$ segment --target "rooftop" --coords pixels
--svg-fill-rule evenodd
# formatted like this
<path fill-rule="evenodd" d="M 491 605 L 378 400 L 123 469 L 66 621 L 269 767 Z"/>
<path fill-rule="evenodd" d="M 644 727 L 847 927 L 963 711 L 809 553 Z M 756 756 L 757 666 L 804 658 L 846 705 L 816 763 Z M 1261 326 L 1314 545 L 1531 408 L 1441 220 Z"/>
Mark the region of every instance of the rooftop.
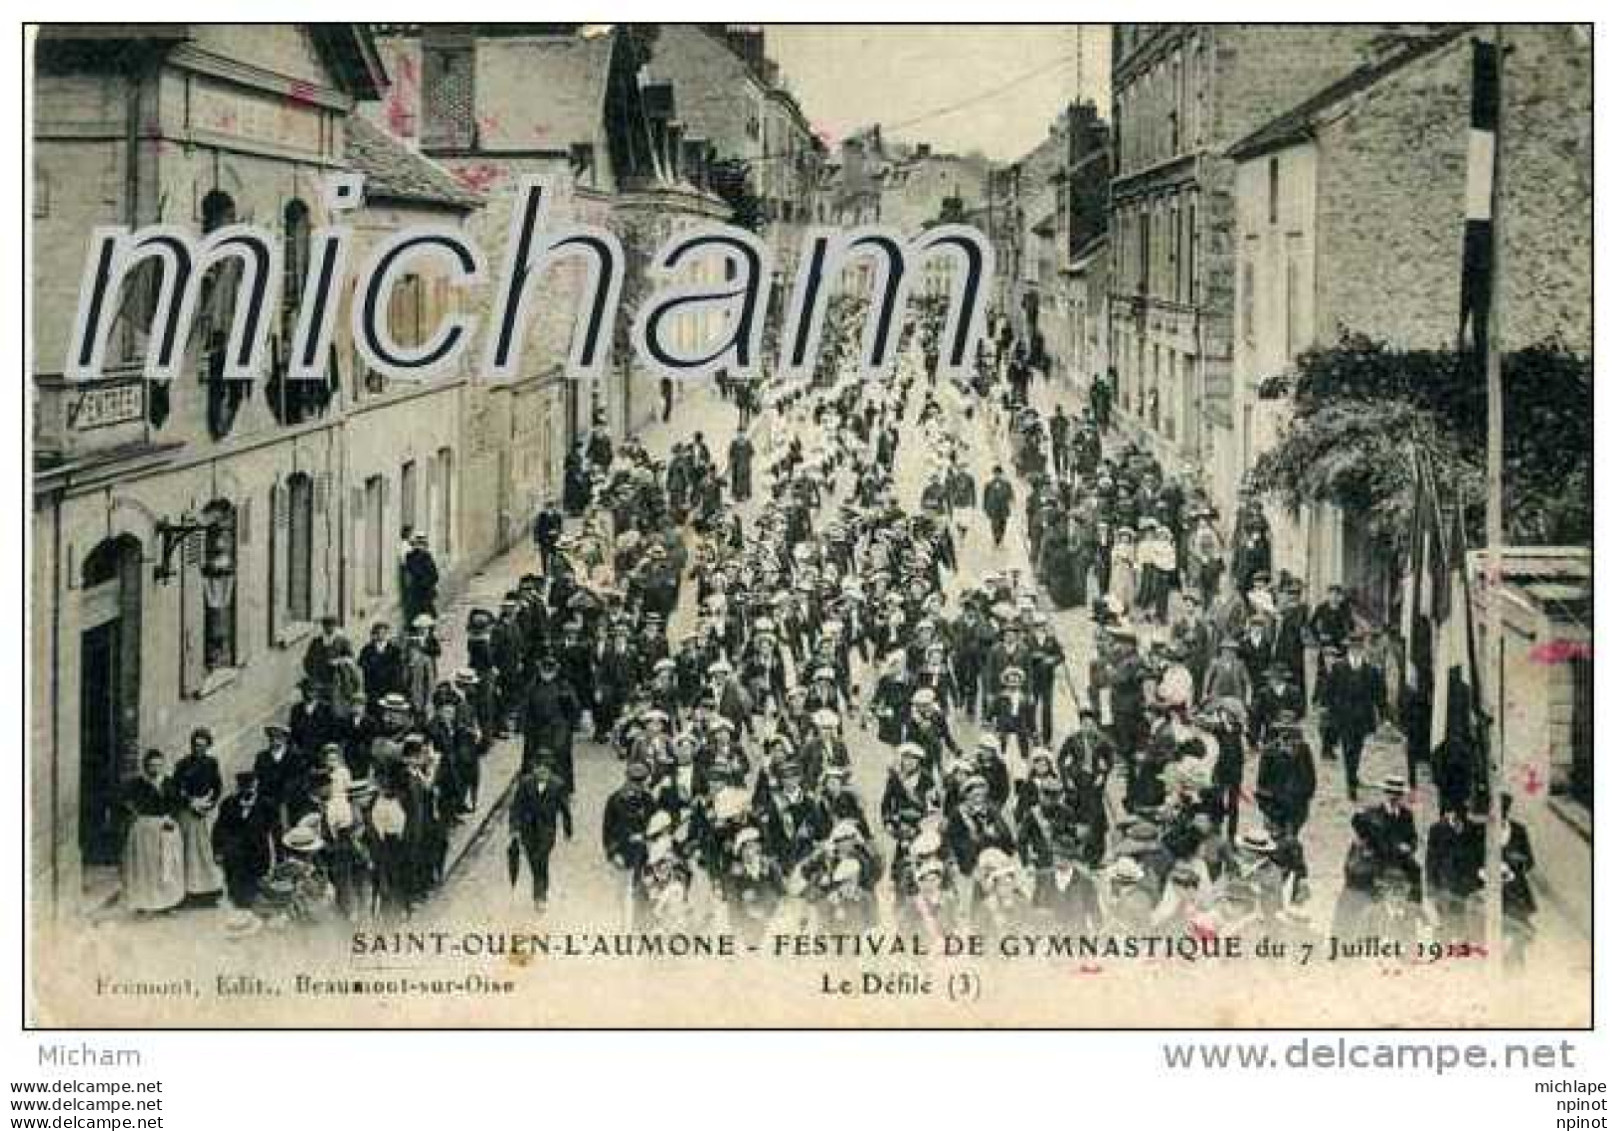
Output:
<path fill-rule="evenodd" d="M 467 210 L 483 205 L 482 197 L 465 186 L 443 167 L 413 151 L 378 128 L 356 116 L 348 118 L 347 153 L 351 167 L 366 176 L 365 196 L 370 199 L 413 202 Z"/>
<path fill-rule="evenodd" d="M 1244 159 L 1307 140 L 1321 117 L 1340 103 L 1373 87 L 1383 79 L 1413 62 L 1431 55 L 1452 43 L 1468 30 L 1464 25 L 1439 29 L 1427 35 L 1409 39 L 1322 89 L 1290 110 L 1272 119 L 1252 133 L 1232 144 L 1226 151 L 1231 158 Z"/>

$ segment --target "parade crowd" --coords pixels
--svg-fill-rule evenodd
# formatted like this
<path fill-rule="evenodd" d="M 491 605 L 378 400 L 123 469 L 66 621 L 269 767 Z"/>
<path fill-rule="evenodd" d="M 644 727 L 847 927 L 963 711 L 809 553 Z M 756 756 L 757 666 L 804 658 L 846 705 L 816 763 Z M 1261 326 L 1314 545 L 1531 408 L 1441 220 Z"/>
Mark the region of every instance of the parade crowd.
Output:
<path fill-rule="evenodd" d="M 1245 498 L 1227 543 L 1205 494 L 1117 435 L 1111 379 L 1096 377 L 1086 405 L 1035 408 L 1040 358 L 998 321 L 969 383 L 937 379 L 933 327 L 912 325 L 896 372 L 884 380 L 816 380 L 759 401 L 755 387 L 740 394 L 741 425 L 716 456 L 698 431 L 658 461 L 642 445 L 596 433 L 567 456 L 562 499 L 534 519 L 535 567 L 493 607 L 469 611 L 464 669 L 438 671 L 437 570 L 421 537 L 401 557 L 405 631 L 378 622 L 357 652 L 334 619 L 309 643 L 298 698 L 228 793 L 205 730 L 174 765 L 154 749 L 129 787 L 123 902 L 140 913 L 229 899 L 232 931 L 301 921 L 402 922 L 442 885 L 451 830 L 504 796 L 508 782 L 483 782 L 480 765 L 494 741 L 520 740 L 522 764 L 503 819 L 511 880 L 528 884 L 536 916 L 550 905 L 555 843 L 588 830 L 622 888 L 623 926 L 650 931 L 733 930 L 753 940 L 780 929 L 1010 932 L 1040 925 L 1079 932 L 1479 938 L 1486 812 L 1475 809 L 1468 752 L 1429 749 L 1403 699 L 1400 641 L 1359 614 L 1340 585 L 1310 608 L 1300 580 L 1274 570 L 1259 501 Z M 1351 842 L 1334 907 L 1315 908 L 1309 846 L 1315 798 L 1334 789 L 1352 801 Z M 1525 827 L 1510 821 L 1503 900 L 1515 954 L 1530 936 L 1532 855 Z M 598 813 L 575 811 L 577 758 L 616 758 L 622 781 Z M 1397 726 L 1409 753 L 1397 776 L 1360 781 L 1365 749 Z M 1427 769 L 1442 816 L 1421 834 L 1406 796 Z M 1054 618 L 1076 608 L 1093 621 L 1093 646 L 1068 652 Z M 989 543 L 1004 569 L 972 577 L 960 561 L 968 541 Z M 922 467 L 917 494 L 898 473 L 901 459 Z M 989 473 L 976 452 L 984 442 L 1004 455 Z M 858 778 L 885 781 L 878 795 L 861 796 Z"/>

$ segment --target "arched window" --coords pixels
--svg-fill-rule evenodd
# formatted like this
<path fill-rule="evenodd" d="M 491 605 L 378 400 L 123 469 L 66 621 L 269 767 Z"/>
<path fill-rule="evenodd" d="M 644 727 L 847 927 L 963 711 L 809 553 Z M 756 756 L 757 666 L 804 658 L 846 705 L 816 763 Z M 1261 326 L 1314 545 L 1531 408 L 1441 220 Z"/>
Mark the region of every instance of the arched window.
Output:
<path fill-rule="evenodd" d="M 329 368 L 326 381 L 289 382 L 285 379 L 304 287 L 310 264 L 311 215 L 307 205 L 294 198 L 283 210 L 283 272 L 279 339 L 274 344 L 272 373 L 265 385 L 265 397 L 278 422 L 285 425 L 300 424 L 325 412 L 334 394 L 336 383 L 334 348 L 327 362 Z"/>
<path fill-rule="evenodd" d="M 200 377 L 207 390 L 207 421 L 210 433 L 216 439 L 223 439 L 231 430 L 249 384 L 245 381 L 228 381 L 223 378 L 223 367 L 230 326 L 238 296 L 242 265 L 239 259 L 231 256 L 212 268 L 203 279 L 196 325 L 201 348 Z M 216 189 L 206 194 L 201 203 L 202 229 L 204 236 L 237 221 L 236 203 L 228 194 Z"/>
<path fill-rule="evenodd" d="M 283 277 L 281 301 L 284 331 L 288 342 L 295 327 L 296 315 L 300 307 L 305 278 L 308 272 L 310 249 L 310 215 L 308 207 L 300 200 L 293 199 L 286 206 L 283 213 Z"/>

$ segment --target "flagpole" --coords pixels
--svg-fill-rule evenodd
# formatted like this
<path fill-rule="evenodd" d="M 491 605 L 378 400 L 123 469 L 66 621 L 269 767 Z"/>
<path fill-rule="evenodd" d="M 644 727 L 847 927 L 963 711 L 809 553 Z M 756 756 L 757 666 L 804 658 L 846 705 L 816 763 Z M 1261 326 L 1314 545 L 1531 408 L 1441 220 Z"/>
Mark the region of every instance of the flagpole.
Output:
<path fill-rule="evenodd" d="M 1503 832 L 1502 804 L 1504 741 L 1504 707 L 1502 617 L 1503 561 L 1503 396 L 1501 363 L 1504 219 L 1500 210 L 1500 177 L 1504 140 L 1504 80 L 1506 47 L 1504 24 L 1494 26 L 1496 113 L 1490 192 L 1492 233 L 1488 313 L 1486 324 L 1486 381 L 1488 412 L 1486 535 L 1486 634 L 1489 665 L 1495 676 L 1486 749 L 1488 775 L 1488 805 L 1485 898 L 1485 932 L 1488 966 L 1496 975 L 1503 967 L 1502 864 Z"/>

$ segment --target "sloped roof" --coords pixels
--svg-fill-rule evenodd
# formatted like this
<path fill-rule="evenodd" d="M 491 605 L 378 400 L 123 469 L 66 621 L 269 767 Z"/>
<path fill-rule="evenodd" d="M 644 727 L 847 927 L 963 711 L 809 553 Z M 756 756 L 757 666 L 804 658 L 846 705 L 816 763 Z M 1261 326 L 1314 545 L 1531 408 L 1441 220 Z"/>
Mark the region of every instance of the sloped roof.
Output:
<path fill-rule="evenodd" d="M 376 127 L 356 116 L 351 116 L 347 123 L 347 156 L 352 168 L 366 176 L 365 191 L 367 198 L 422 203 L 469 210 L 483 204 L 482 197 L 462 184 L 442 166 L 414 152 Z"/>
<path fill-rule="evenodd" d="M 1361 66 L 1228 147 L 1227 155 L 1236 159 L 1244 159 L 1308 139 L 1319 118 L 1337 104 L 1372 87 L 1383 79 L 1411 63 L 1434 53 L 1450 44 L 1467 30 L 1463 25 L 1440 30 L 1412 41 L 1375 61 Z"/>

